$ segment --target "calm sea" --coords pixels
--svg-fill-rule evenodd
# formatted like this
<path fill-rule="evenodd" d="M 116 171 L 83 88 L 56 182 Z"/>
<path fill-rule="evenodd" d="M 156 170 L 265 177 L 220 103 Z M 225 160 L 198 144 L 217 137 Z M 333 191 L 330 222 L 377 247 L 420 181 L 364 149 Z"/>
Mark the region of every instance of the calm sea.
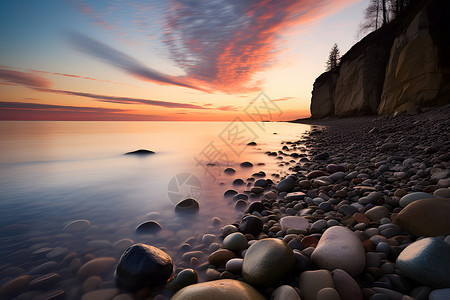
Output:
<path fill-rule="evenodd" d="M 242 213 L 234 210 L 234 204 L 223 197 L 223 192 L 233 187 L 240 192 L 246 190 L 246 186 L 232 187 L 232 181 L 237 178 L 245 180 L 257 171 L 264 170 L 270 179 L 272 173 L 286 174 L 287 166 L 280 166 L 277 158 L 268 156 L 263 152 L 280 150 L 282 141 L 298 140 L 310 126 L 290 123 L 210 122 L 16 122 L 2 121 L 0 125 L 0 270 L 17 265 L 25 271 L 46 260 L 42 254 L 59 247 L 68 250 L 60 255 L 60 259 L 69 253 L 80 251 L 89 241 L 100 240 L 112 242 L 125 238 L 137 241 L 152 242 L 151 238 L 141 238 L 133 232 L 138 224 L 150 218 L 157 220 L 164 229 L 161 234 L 162 239 L 153 241 L 165 247 L 164 241 L 171 238 L 182 240 L 197 233 L 212 230 L 210 221 L 211 217 L 219 217 L 224 223 L 236 221 Z M 195 196 L 201 205 L 199 215 L 187 221 L 180 220 L 173 212 L 175 203 L 180 199 L 189 196 Z M 62 232 L 64 225 L 76 219 L 85 219 L 91 221 L 91 227 L 84 237 L 79 238 L 74 246 Z M 123 154 L 142 148 L 153 150 L 155 154 L 144 157 L 137 157 Z M 16 262 L 10 258 L 17 251 L 24 254 L 25 262 Z M 236 169 L 235 175 L 227 175 L 222 172 L 227 166 Z M 254 164 L 253 168 L 240 168 L 240 162 L 249 161 Z M 248 142 L 255 141 L 257 146 L 247 146 Z M 41 246 L 50 250 L 36 251 Z"/>

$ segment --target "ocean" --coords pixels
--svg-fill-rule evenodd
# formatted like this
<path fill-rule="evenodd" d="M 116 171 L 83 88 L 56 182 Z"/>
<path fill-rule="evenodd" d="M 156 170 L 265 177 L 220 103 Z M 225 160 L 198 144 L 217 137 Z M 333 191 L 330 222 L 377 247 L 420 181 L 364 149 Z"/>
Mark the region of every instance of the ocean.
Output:
<path fill-rule="evenodd" d="M 122 239 L 150 243 L 157 246 L 169 248 L 189 237 L 208 232 L 217 234 L 219 229 L 211 225 L 211 218 L 220 217 L 222 226 L 237 221 L 243 212 L 234 209 L 234 202 L 223 198 L 224 191 L 232 188 L 242 192 L 247 189 L 246 185 L 237 187 L 232 185 L 233 179 L 240 178 L 246 182 L 253 173 L 263 170 L 268 178 L 277 179 L 271 174 L 289 174 L 288 167 L 272 156 L 268 156 L 265 151 L 280 151 L 282 141 L 297 141 L 303 133 L 311 128 L 307 125 L 278 122 L 255 123 L 236 120 L 232 122 L 136 122 L 0 121 L 0 273 L 12 267 L 18 267 L 26 271 L 49 260 L 61 260 L 70 253 L 85 253 L 88 242 L 103 241 L 90 251 L 94 255 L 120 257 L 120 253 L 107 247 Z M 186 220 L 174 214 L 174 206 L 181 199 L 192 196 L 199 201 L 200 213 Z M 156 236 L 139 236 L 134 232 L 137 225 L 152 218 L 161 224 L 163 230 Z M 89 220 L 91 226 L 75 239 L 62 231 L 66 224 L 77 219 Z M 124 154 L 139 149 L 148 149 L 156 153 L 145 157 Z M 222 171 L 227 167 L 235 168 L 236 174 L 228 175 Z M 249 161 L 254 165 L 250 168 L 240 168 L 240 162 Z M 55 257 L 47 255 L 54 249 L 59 249 L 60 254 Z M 256 142 L 255 146 L 248 146 L 248 142 Z M 11 277 L 6 275 L 0 284 Z"/>

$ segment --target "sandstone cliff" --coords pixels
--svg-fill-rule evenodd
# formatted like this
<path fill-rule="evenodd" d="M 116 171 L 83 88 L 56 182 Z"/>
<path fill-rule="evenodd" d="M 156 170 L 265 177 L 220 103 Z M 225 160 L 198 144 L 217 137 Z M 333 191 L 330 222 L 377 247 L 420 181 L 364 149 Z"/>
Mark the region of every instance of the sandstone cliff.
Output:
<path fill-rule="evenodd" d="M 350 49 L 342 58 L 340 68 L 331 72 L 326 72 L 316 79 L 312 93 L 311 106 L 311 114 L 313 118 L 321 118 L 329 116 L 341 117 L 359 115 L 379 114 L 384 115 L 404 111 L 411 107 L 423 108 L 442 105 L 450 102 L 450 1 L 444 0 L 433 0 L 422 2 L 426 3 L 402 19 L 383 27 L 377 31 L 370 34 Z"/>

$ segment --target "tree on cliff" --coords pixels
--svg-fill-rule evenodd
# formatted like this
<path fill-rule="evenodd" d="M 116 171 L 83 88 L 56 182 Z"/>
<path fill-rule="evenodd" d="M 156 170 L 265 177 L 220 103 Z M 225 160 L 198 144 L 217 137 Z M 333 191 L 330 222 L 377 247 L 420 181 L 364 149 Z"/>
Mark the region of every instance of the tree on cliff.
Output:
<path fill-rule="evenodd" d="M 340 52 L 337 43 L 335 43 L 330 51 L 328 59 L 326 63 L 326 71 L 330 71 L 338 67 L 340 63 Z"/>
<path fill-rule="evenodd" d="M 390 22 L 396 18 L 409 6 L 417 0 L 370 0 L 368 6 L 364 12 L 364 21 L 360 25 L 358 33 L 358 38 L 363 37 L 366 33 L 374 31 L 378 29 L 382 26 Z"/>

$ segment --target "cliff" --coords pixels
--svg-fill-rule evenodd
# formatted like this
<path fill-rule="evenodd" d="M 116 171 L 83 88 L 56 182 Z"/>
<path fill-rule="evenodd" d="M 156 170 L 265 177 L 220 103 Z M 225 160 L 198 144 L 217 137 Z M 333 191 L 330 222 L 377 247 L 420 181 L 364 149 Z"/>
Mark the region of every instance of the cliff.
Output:
<path fill-rule="evenodd" d="M 338 117 L 361 115 L 387 115 L 405 111 L 409 108 L 421 108 L 439 106 L 450 102 L 450 2 L 446 0 L 432 0 L 421 2 L 402 17 L 372 33 L 356 44 L 342 57 L 340 67 L 336 70 L 324 73 L 316 79 L 312 92 L 311 107 L 312 118 L 321 118 L 329 116 Z"/>

